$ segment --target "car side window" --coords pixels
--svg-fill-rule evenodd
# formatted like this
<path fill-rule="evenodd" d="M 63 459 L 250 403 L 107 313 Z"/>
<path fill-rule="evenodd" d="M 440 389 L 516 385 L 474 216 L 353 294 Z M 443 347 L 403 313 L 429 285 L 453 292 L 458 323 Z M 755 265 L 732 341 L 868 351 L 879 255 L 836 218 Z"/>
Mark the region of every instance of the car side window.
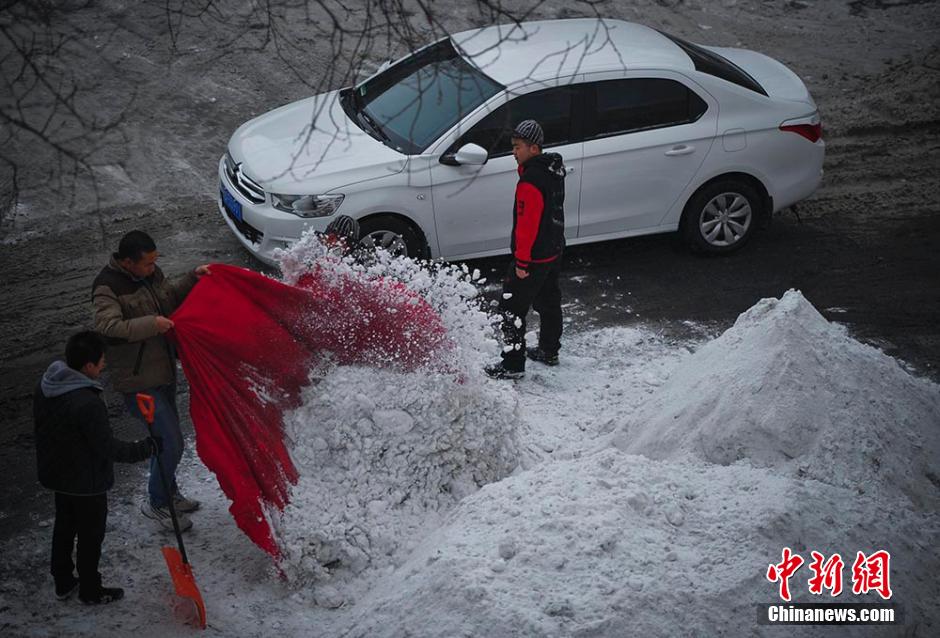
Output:
<path fill-rule="evenodd" d="M 597 138 L 694 122 L 707 110 L 707 104 L 696 94 L 678 81 L 662 78 L 637 78 L 604 81 L 593 83 L 594 117 L 588 118 L 587 138 Z"/>
<path fill-rule="evenodd" d="M 447 152 L 453 153 L 466 143 L 476 143 L 488 151 L 490 158 L 511 154 L 511 132 L 518 123 L 526 119 L 533 119 L 541 123 L 545 136 L 545 148 L 567 143 L 573 140 L 571 117 L 573 97 L 576 91 L 575 87 L 563 86 L 539 91 L 517 97 L 485 117 L 457 140 Z"/>

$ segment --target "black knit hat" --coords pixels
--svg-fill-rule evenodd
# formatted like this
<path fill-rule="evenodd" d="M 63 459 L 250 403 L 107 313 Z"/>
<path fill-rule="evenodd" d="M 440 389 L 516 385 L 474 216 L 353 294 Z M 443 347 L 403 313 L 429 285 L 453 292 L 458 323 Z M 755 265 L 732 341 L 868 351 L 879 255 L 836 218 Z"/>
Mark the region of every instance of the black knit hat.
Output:
<path fill-rule="evenodd" d="M 511 137 L 521 139 L 526 141 L 530 144 L 535 145 L 542 146 L 544 139 L 543 129 L 537 121 L 530 119 L 520 122 L 515 128 Z"/>

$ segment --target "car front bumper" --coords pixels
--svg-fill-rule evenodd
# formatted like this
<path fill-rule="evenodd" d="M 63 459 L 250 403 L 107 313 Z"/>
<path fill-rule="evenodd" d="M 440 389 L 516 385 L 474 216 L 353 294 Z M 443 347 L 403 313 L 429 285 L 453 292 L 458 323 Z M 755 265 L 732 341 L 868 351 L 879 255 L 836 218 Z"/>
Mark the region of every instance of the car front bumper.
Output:
<path fill-rule="evenodd" d="M 218 169 L 220 186 L 217 196 L 217 207 L 220 214 L 241 244 L 260 261 L 276 267 L 277 263 L 274 253 L 279 249 L 285 249 L 295 242 L 309 229 L 323 231 L 332 217 L 306 219 L 276 210 L 268 202 L 256 203 L 246 198 L 230 180 L 225 170 L 225 156 L 220 159 Z M 242 219 L 237 219 L 225 205 L 222 196 L 222 187 L 241 205 Z"/>

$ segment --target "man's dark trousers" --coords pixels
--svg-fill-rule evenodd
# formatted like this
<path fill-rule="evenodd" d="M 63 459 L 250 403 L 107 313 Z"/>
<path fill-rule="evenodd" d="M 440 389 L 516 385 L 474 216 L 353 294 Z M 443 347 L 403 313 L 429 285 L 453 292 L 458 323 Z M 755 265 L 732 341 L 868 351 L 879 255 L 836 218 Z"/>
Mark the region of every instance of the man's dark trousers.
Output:
<path fill-rule="evenodd" d="M 98 568 L 105 531 L 108 511 L 107 494 L 85 495 L 72 495 L 56 492 L 55 497 L 56 510 L 52 545 L 51 572 L 54 578 L 57 591 L 64 592 L 73 581 L 73 567 L 72 554 L 77 536 L 77 566 L 80 584 L 79 589 L 80 596 L 93 597 L 101 586 L 101 577 Z"/>
<path fill-rule="evenodd" d="M 516 265 L 514 259 L 510 264 L 504 283 L 500 307 L 503 315 L 502 328 L 504 338 L 503 363 L 508 370 L 520 371 L 525 369 L 526 355 L 525 351 L 526 315 L 531 307 L 540 315 L 539 347 L 551 356 L 558 353 L 562 331 L 561 295 L 558 281 L 562 258 L 560 254 L 556 259 L 550 262 L 529 264 L 529 276 L 521 279 L 515 273 Z"/>

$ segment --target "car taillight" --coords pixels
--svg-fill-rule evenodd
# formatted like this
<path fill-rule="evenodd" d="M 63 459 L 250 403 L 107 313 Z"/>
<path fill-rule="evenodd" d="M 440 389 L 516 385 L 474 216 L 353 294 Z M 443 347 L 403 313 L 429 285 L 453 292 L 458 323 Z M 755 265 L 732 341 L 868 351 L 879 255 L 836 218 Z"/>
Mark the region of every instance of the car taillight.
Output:
<path fill-rule="evenodd" d="M 814 143 L 822 137 L 822 127 L 820 122 L 815 124 L 780 125 L 780 130 L 792 132 L 796 133 L 804 137 Z"/>

